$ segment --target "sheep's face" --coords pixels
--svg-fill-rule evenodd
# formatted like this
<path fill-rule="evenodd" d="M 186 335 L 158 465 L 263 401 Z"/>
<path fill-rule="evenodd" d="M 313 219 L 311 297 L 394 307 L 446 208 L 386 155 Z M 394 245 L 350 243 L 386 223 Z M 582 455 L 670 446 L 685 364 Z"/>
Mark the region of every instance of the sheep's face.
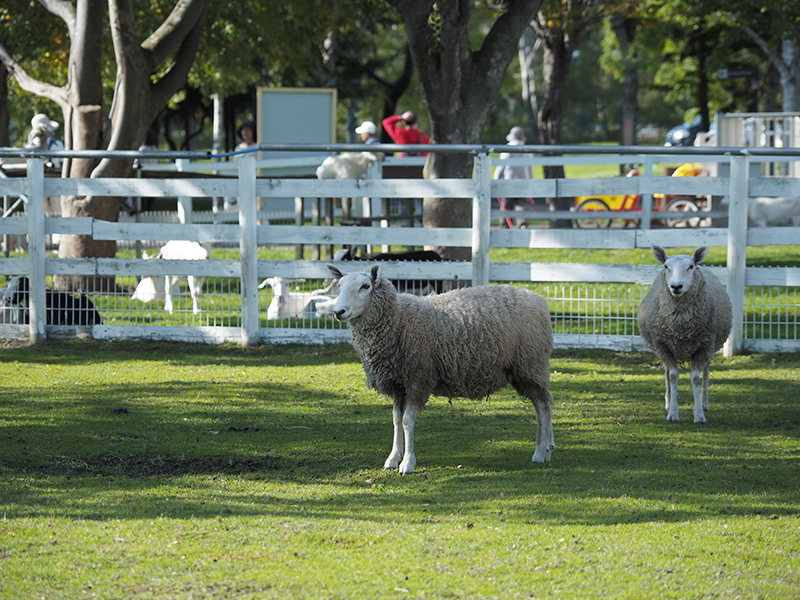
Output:
<path fill-rule="evenodd" d="M 652 251 L 655 258 L 664 265 L 665 273 L 665 280 L 669 291 L 672 296 L 677 298 L 684 295 L 691 289 L 694 276 L 698 265 L 705 257 L 707 250 L 706 246 L 697 249 L 692 256 L 686 255 L 678 255 L 670 257 L 663 249 L 657 246 L 653 246 Z"/>
<path fill-rule="evenodd" d="M 329 264 L 329 269 L 339 283 L 340 292 L 333 306 L 333 313 L 336 319 L 341 322 L 347 322 L 363 314 L 368 307 L 377 278 L 378 267 L 374 267 L 367 272 L 345 273 Z"/>

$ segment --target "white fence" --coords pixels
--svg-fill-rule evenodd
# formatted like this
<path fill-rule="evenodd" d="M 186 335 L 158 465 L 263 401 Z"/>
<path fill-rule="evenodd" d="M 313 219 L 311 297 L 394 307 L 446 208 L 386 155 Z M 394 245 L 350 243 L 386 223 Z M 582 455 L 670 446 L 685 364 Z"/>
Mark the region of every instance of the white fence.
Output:
<path fill-rule="evenodd" d="M 137 179 L 66 179 L 43 177 L 43 157 L 29 158 L 26 178 L 0 178 L 0 195 L 29 197 L 28 215 L 0 220 L 0 234 L 28 235 L 28 257 L 0 259 L 0 277 L 25 274 L 31 279 L 30 324 L 0 323 L 0 338 L 37 339 L 81 333 L 104 339 L 143 338 L 217 342 L 234 341 L 247 345 L 276 342 L 322 343 L 348 341 L 348 331 L 324 316 L 268 321 L 264 318 L 272 293 L 258 285 L 266 277 L 318 280 L 326 278 L 325 262 L 304 260 L 258 260 L 258 247 L 306 245 L 455 246 L 472 248 L 469 262 L 386 263 L 383 270 L 394 279 L 467 281 L 474 285 L 506 281 L 535 287 L 550 301 L 557 347 L 644 348 L 635 326 L 636 306 L 658 270 L 657 266 L 490 262 L 490 248 L 571 248 L 624 249 L 707 245 L 727 247 L 727 267 L 711 267 L 728 289 L 734 308 L 734 329 L 725 350 L 728 355 L 747 350 L 768 352 L 800 349 L 796 320 L 800 267 L 745 267 L 747 246 L 800 244 L 800 227 L 747 229 L 747 198 L 751 195 L 800 195 L 800 179 L 751 177 L 751 164 L 774 159 L 774 152 L 754 156 L 738 151 L 684 155 L 653 148 L 618 149 L 616 155 L 585 157 L 586 147 L 558 149 L 569 156 L 537 156 L 532 163 L 643 163 L 645 167 L 642 177 L 541 180 L 492 180 L 492 153 L 509 147 L 468 147 L 476 158 L 473 179 L 408 180 L 334 180 L 257 178 L 257 162 L 252 154 L 236 161 L 237 178 Z M 550 229 L 504 230 L 493 227 L 492 197 L 562 197 L 609 194 L 642 194 L 642 212 L 615 215 L 639 219 L 646 228 L 652 219 L 652 194 L 727 197 L 728 226 L 675 229 Z M 472 228 L 354 227 L 259 224 L 257 199 L 262 198 L 265 213 L 276 198 L 375 198 L 470 198 L 473 206 Z M 178 304 L 178 315 L 166 316 L 159 306 L 145 311 L 130 301 L 128 289 L 94 297 L 104 324 L 85 327 L 47 325 L 45 283 L 53 275 L 99 276 L 132 282 L 143 276 L 206 276 L 205 303 L 199 316 Z M 191 223 L 179 224 L 102 222 L 88 218 L 45 218 L 43 197 L 64 195 L 180 197 L 195 198 L 238 196 L 239 202 L 238 224 Z M 96 239 L 142 241 L 188 240 L 239 245 L 239 258 L 202 261 L 156 261 L 131 258 L 58 259 L 45 256 L 45 237 L 54 234 L 90 235 Z M 729 164 L 729 177 L 666 177 L 653 174 L 653 165 L 666 160 L 674 163 L 688 160 Z M 800 160 L 800 152 L 780 157 L 786 162 Z M 572 212 L 546 214 L 555 218 L 575 218 Z M 463 147 L 439 147 L 437 151 L 464 151 Z M 539 152 L 541 147 L 520 147 L 520 151 Z M 215 294 L 216 286 L 225 286 L 226 293 Z M 540 219 L 543 213 L 531 211 L 530 217 Z M 132 310 L 136 318 L 122 317 Z"/>

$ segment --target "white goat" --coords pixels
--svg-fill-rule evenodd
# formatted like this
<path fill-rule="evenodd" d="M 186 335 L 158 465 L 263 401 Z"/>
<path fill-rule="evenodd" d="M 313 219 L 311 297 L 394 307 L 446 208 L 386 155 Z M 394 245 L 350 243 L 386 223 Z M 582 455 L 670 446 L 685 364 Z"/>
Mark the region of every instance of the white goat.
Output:
<path fill-rule="evenodd" d="M 182 277 L 178 276 L 168 276 L 164 277 L 144 277 L 137 286 L 131 298 L 145 303 L 163 299 L 165 303 L 164 308 L 169 314 L 173 314 L 174 309 L 173 298 L 174 287 Z M 210 250 L 197 242 L 176 240 L 169 242 L 161 248 L 159 253 L 151 257 L 143 253 L 144 258 L 175 260 L 207 260 L 210 255 Z M 201 310 L 200 297 L 205 277 L 187 276 L 188 283 L 193 305 L 193 314 L 199 314 Z"/>
<path fill-rule="evenodd" d="M 795 227 L 800 226 L 800 197 L 752 197 L 748 199 L 748 218 L 754 227 L 763 227 L 790 224 Z"/>
<path fill-rule="evenodd" d="M 280 277 L 273 277 L 265 279 L 258 288 L 269 286 L 273 288 L 273 297 L 267 310 L 267 320 L 273 320 L 287 318 L 298 318 L 315 315 L 319 317 L 326 316 L 333 317 L 333 305 L 338 294 L 338 282 L 334 282 L 324 289 L 308 292 L 290 292 L 290 284 L 295 281 Z"/>
<path fill-rule="evenodd" d="M 383 160 L 383 154 L 379 154 L 370 152 L 362 152 L 358 153 L 345 153 L 327 157 L 317 169 L 316 174 L 318 179 L 361 179 L 372 164 Z"/>

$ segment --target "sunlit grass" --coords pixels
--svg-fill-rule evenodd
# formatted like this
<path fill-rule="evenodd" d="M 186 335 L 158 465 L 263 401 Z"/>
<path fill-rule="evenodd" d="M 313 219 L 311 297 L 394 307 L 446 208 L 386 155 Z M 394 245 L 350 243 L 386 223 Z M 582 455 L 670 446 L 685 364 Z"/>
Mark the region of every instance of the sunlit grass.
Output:
<path fill-rule="evenodd" d="M 680 383 L 681 422 L 667 423 L 663 397 L 663 372 L 652 354 L 559 350 L 551 361 L 556 449 L 551 464 L 531 465 L 536 415 L 509 388 L 482 401 L 433 399 L 417 423 L 418 472 L 408 477 L 379 470 L 391 444 L 391 408 L 386 399 L 367 389 L 358 357 L 348 346 L 268 346 L 246 351 L 232 346 L 49 341 L 34 347 L 6 346 L 0 349 L 3 377 L 0 398 L 0 598 L 138 597 L 143 598 L 329 598 L 334 597 L 519 598 L 648 597 L 791 598 L 800 587 L 800 436 L 800 358 L 797 354 L 759 355 L 713 360 L 708 425 L 691 423 L 691 390 L 685 373 Z"/>

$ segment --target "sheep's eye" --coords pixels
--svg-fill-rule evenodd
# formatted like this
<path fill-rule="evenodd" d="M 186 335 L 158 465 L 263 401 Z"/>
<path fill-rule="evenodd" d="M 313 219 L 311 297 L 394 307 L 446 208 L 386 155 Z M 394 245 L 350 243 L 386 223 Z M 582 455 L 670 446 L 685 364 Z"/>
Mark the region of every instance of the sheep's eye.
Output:
<path fill-rule="evenodd" d="M 689 267 L 689 271 L 690 270 L 694 269 L 694 265 L 690 265 Z"/>
<path fill-rule="evenodd" d="M 362 285 L 360 289 L 363 290 L 361 291 L 368 290 L 370 287 L 370 285 L 365 283 L 365 284 Z"/>

